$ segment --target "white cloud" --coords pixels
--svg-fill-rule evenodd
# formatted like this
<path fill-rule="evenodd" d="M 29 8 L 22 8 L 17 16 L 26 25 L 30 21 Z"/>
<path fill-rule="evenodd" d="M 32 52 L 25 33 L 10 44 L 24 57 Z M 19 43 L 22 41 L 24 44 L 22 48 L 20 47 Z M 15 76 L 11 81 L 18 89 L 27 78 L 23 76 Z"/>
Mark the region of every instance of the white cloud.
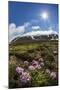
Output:
<path fill-rule="evenodd" d="M 13 23 L 12 22 L 9 26 L 9 42 L 16 37 L 17 37 L 23 34 L 25 31 L 24 25 L 16 27 L 17 26 Z"/>
<path fill-rule="evenodd" d="M 52 30 L 43 30 L 45 31 L 42 30 L 38 31 L 40 30 L 36 31 L 29 32 L 23 35 L 24 36 L 33 36 L 38 35 L 36 36 L 43 35 L 48 35 L 53 34 L 57 34 L 57 32 Z"/>
<path fill-rule="evenodd" d="M 25 30 L 28 26 L 28 29 L 31 24 L 28 22 L 27 22 L 25 23 L 21 26 L 20 26 L 15 27 L 17 26 L 13 23 L 12 22 L 9 26 L 9 42 L 15 38 L 19 36 L 20 36 L 25 33 L 26 30 Z"/>
<path fill-rule="evenodd" d="M 29 22 L 25 22 L 27 23 L 24 23 L 24 27 L 29 27 L 31 24 Z"/>
<path fill-rule="evenodd" d="M 16 29 L 16 34 L 23 34 L 25 30 L 24 26 L 22 25 L 23 26 L 18 26 Z"/>
<path fill-rule="evenodd" d="M 32 30 L 40 30 L 40 26 L 32 26 Z"/>
<path fill-rule="evenodd" d="M 25 23 L 21 26 L 20 26 L 15 27 L 17 26 L 13 23 L 12 22 L 9 26 L 9 42 L 15 38 L 19 36 L 19 37 L 22 36 L 31 36 L 31 37 L 35 35 L 46 35 L 53 34 L 57 34 L 56 30 L 55 32 L 50 26 L 48 30 L 44 30 L 44 31 L 40 28 L 41 27 L 37 25 L 35 26 L 31 26 L 31 25 L 31 23 L 27 22 Z M 30 28 L 31 27 L 31 29 L 30 31 L 26 30 Z M 28 28 L 27 29 L 27 27 L 28 27 Z"/>

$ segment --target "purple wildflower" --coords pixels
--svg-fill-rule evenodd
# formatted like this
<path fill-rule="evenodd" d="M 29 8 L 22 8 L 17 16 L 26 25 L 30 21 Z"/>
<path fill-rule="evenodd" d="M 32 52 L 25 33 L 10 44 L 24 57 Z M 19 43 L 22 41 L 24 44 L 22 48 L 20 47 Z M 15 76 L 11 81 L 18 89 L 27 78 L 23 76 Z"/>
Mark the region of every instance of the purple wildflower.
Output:
<path fill-rule="evenodd" d="M 32 62 L 32 67 L 33 65 L 34 69 L 41 69 L 41 65 L 39 65 L 39 62 L 34 60 Z"/>
<path fill-rule="evenodd" d="M 35 69 L 38 69 L 39 68 L 39 64 L 38 61 L 33 60 L 32 63 L 32 67 L 33 65 Z"/>
<path fill-rule="evenodd" d="M 16 67 L 16 71 L 18 74 L 22 74 L 24 70 L 24 69 L 20 67 Z"/>
<path fill-rule="evenodd" d="M 29 62 L 28 61 L 24 61 L 24 65 L 28 66 L 29 64 Z"/>
<path fill-rule="evenodd" d="M 43 62 L 44 61 L 43 58 L 39 58 L 39 62 Z"/>
<path fill-rule="evenodd" d="M 27 68 L 30 70 L 35 70 L 35 67 L 31 65 Z"/>
<path fill-rule="evenodd" d="M 42 66 L 38 65 L 37 69 L 41 69 L 41 67 Z"/>
<path fill-rule="evenodd" d="M 24 83 L 26 83 L 31 80 L 31 77 L 29 73 L 27 72 L 23 72 L 21 76 L 20 74 L 20 81 Z"/>
<path fill-rule="evenodd" d="M 44 66 L 44 63 L 42 62 L 39 64 L 42 66 Z"/>
<path fill-rule="evenodd" d="M 34 60 L 32 62 L 33 67 L 34 66 L 38 65 L 38 62 Z"/>

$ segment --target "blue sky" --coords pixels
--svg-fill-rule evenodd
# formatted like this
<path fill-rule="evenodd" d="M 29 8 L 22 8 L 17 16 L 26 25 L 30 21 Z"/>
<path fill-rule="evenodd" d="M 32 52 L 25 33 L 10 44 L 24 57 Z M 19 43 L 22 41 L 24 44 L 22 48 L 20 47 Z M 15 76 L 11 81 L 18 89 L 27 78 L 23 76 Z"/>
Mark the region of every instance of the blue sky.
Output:
<path fill-rule="evenodd" d="M 25 26 L 27 32 L 32 30 L 31 27 L 34 26 L 41 26 L 39 27 L 43 30 L 48 30 L 49 26 L 50 27 L 54 30 L 58 32 L 57 27 L 58 29 L 58 5 L 56 4 L 48 4 L 34 3 L 21 2 L 9 1 L 8 5 L 9 7 L 9 25 L 13 23 L 13 25 L 14 23 L 16 27 L 25 25 L 26 23 L 28 25 L 27 29 Z M 42 13 L 43 12 L 47 12 L 48 14 L 48 19 L 46 20 L 42 19 L 41 15 Z"/>

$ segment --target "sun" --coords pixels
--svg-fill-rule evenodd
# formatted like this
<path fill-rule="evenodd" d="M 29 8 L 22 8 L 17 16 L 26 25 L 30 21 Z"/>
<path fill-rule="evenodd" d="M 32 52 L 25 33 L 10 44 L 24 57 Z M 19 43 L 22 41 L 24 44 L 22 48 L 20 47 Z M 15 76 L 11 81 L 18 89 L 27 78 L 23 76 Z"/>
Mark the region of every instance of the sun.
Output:
<path fill-rule="evenodd" d="M 43 12 L 41 15 L 41 16 L 44 20 L 48 19 L 48 13 L 47 12 Z"/>

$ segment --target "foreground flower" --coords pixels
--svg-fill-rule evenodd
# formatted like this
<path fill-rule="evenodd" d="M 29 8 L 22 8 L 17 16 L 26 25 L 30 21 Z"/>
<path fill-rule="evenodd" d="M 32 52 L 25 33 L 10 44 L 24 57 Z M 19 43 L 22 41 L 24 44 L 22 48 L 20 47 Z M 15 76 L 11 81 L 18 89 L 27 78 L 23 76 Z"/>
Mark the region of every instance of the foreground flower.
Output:
<path fill-rule="evenodd" d="M 33 60 L 32 63 L 32 67 L 33 65 L 35 69 L 41 69 L 41 66 L 40 66 L 38 61 Z"/>
<path fill-rule="evenodd" d="M 16 67 L 16 71 L 18 74 L 22 74 L 24 70 L 24 69 L 20 67 Z"/>
<path fill-rule="evenodd" d="M 44 61 L 43 58 L 39 58 L 39 62 L 43 62 Z"/>
<path fill-rule="evenodd" d="M 35 70 L 35 67 L 31 65 L 27 68 L 30 70 Z"/>
<path fill-rule="evenodd" d="M 50 74 L 50 70 L 48 69 L 46 69 L 46 73 L 49 74 Z"/>
<path fill-rule="evenodd" d="M 38 65 L 37 69 L 41 69 L 42 68 L 41 65 Z"/>
<path fill-rule="evenodd" d="M 24 61 L 24 65 L 28 66 L 29 64 L 29 62 L 28 61 Z"/>
<path fill-rule="evenodd" d="M 33 67 L 34 66 L 38 65 L 38 62 L 34 60 L 32 62 Z"/>
<path fill-rule="evenodd" d="M 26 83 L 30 81 L 31 79 L 31 77 L 29 73 L 27 72 L 23 72 L 21 76 L 20 74 L 20 80 L 22 83 Z"/>
<path fill-rule="evenodd" d="M 39 64 L 42 66 L 44 66 L 44 63 L 42 62 Z"/>
<path fill-rule="evenodd" d="M 53 79 L 57 78 L 56 77 L 56 72 L 51 72 L 50 77 Z"/>

